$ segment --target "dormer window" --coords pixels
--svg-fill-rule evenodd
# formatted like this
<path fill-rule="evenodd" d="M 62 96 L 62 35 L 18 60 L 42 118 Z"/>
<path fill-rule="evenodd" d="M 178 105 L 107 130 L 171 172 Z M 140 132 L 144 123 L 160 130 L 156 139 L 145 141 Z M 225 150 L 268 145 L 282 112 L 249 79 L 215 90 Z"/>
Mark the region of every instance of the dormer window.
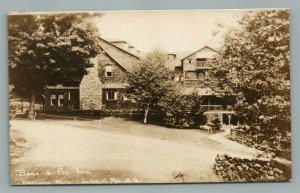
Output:
<path fill-rule="evenodd" d="M 112 65 L 106 65 L 105 68 L 105 76 L 108 77 L 112 77 Z"/>

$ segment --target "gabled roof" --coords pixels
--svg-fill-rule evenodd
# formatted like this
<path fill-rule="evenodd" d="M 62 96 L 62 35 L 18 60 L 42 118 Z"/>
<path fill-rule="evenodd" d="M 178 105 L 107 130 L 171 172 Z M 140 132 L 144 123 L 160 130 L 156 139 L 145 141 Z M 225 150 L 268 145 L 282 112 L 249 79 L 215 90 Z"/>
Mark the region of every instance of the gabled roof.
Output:
<path fill-rule="evenodd" d="M 215 52 L 219 52 L 214 49 L 208 46 L 205 46 L 196 51 L 190 54 L 182 59 L 181 60 L 181 61 L 187 58 L 200 51 L 206 48 L 207 48 Z"/>
<path fill-rule="evenodd" d="M 100 46 L 108 56 L 121 66 L 124 69 L 128 71 L 130 71 L 130 70 L 135 63 L 140 59 L 139 57 L 121 48 L 102 38 L 99 38 Z"/>

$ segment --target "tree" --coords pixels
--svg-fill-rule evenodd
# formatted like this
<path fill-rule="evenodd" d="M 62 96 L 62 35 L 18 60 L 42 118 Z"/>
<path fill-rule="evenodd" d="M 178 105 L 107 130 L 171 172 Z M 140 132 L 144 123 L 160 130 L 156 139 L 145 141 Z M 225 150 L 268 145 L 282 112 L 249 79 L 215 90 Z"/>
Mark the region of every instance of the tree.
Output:
<path fill-rule="evenodd" d="M 86 22 L 91 15 L 89 14 L 73 14 L 69 14 L 33 15 L 9 15 L 9 64 L 10 82 L 14 87 L 14 93 L 23 98 L 30 98 L 30 114 L 33 113 L 36 96 L 42 94 L 43 90 L 46 85 L 52 85 L 64 83 L 76 82 L 80 81 L 83 76 L 86 72 L 86 68 L 92 66 L 91 59 L 96 56 L 99 50 L 97 43 L 98 39 L 98 34 L 96 28 L 93 28 L 92 25 Z"/>
<path fill-rule="evenodd" d="M 270 141 L 280 134 L 285 137 L 289 136 L 290 130 L 290 73 L 289 20 L 289 15 L 288 10 L 279 9 L 277 10 L 268 10 L 251 12 L 244 16 L 240 22 L 240 26 L 234 30 L 231 30 L 225 37 L 224 44 L 217 59 L 213 62 L 216 67 L 213 73 L 215 84 L 214 90 L 221 96 L 232 95 L 236 96 L 237 103 L 235 104 L 234 108 L 237 113 L 238 119 L 243 123 L 252 126 L 256 125 L 260 133 L 264 135 L 264 138 Z"/>
<path fill-rule="evenodd" d="M 144 123 L 147 123 L 147 119 L 150 109 L 157 107 L 159 102 L 166 94 L 172 85 L 171 84 L 171 80 L 172 74 L 165 65 L 165 55 L 159 51 L 155 50 L 133 67 L 132 71 L 128 74 L 128 81 L 129 85 L 126 90 L 128 97 L 135 100 L 139 106 L 143 108 L 145 112 L 144 117 Z"/>

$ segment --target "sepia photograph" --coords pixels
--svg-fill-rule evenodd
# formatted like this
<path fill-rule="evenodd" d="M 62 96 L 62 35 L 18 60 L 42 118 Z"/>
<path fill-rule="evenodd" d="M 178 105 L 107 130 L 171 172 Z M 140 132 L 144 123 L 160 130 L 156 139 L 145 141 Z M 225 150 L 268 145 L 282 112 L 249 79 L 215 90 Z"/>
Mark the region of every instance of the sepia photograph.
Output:
<path fill-rule="evenodd" d="M 116 184 L 259 182 L 287 182 L 292 181 L 290 77 L 290 22 L 289 9 L 270 8 L 268 9 L 211 9 L 115 11 L 59 12 L 13 12 L 8 14 L 9 130 L 10 172 L 10 185 Z"/>

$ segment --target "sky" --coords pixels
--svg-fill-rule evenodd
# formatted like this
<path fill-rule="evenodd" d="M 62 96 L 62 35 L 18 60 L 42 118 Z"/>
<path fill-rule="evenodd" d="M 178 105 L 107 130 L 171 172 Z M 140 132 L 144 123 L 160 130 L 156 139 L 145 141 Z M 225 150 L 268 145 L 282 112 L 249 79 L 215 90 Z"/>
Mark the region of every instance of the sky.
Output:
<path fill-rule="evenodd" d="M 163 10 L 165 11 L 117 11 L 103 12 L 102 16 L 94 20 L 100 32 L 101 37 L 107 40 L 124 40 L 143 53 L 150 52 L 157 48 L 167 52 L 185 52 L 194 51 L 206 45 L 216 48 L 222 44 L 222 35 L 229 26 L 235 26 L 237 21 L 246 13 L 246 10 L 182 10 L 170 11 Z M 212 35 L 219 31 L 216 36 Z M 221 28 L 219 24 L 226 27 Z"/>

